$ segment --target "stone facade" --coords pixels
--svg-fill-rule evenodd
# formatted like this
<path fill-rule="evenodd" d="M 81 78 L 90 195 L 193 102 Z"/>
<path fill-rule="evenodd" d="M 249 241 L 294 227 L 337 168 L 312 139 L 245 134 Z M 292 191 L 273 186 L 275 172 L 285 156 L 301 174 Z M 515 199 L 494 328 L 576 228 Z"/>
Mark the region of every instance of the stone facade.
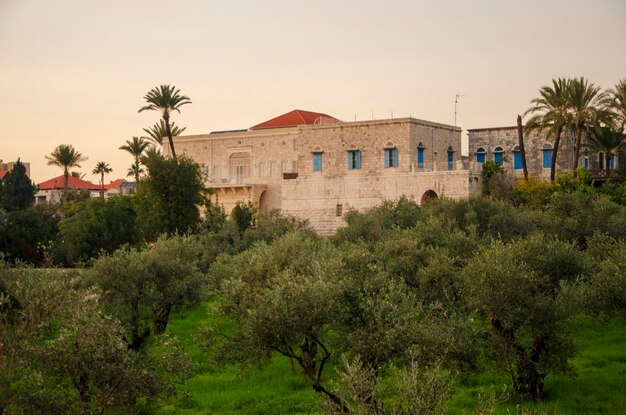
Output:
<path fill-rule="evenodd" d="M 468 132 L 470 167 L 477 170 L 481 167 L 477 161 L 477 156 L 481 148 L 485 150 L 485 160 L 494 160 L 496 156 L 496 147 L 501 147 L 503 151 L 503 167 L 508 171 L 516 175 L 522 175 L 523 171 L 520 165 L 516 170 L 514 164 L 515 150 L 519 143 L 517 126 L 509 127 L 470 129 Z M 540 134 L 536 131 L 528 135 L 524 134 L 524 142 L 529 175 L 546 179 L 550 178 L 550 167 L 544 167 L 543 159 L 545 150 L 551 149 L 554 141 L 553 137 L 547 138 L 546 130 Z M 574 163 L 574 153 L 575 135 L 571 133 L 562 133 L 557 156 L 556 170 L 561 172 L 572 170 Z M 604 158 L 599 153 L 590 151 L 586 147 L 583 139 L 579 159 L 578 167 L 585 167 L 591 170 L 599 170 L 604 169 Z M 617 155 L 613 166 L 618 167 Z"/>
<path fill-rule="evenodd" d="M 329 234 L 345 224 L 343 217 L 349 208 L 364 210 L 379 204 L 386 199 L 396 199 L 404 195 L 420 203 L 428 197 L 443 197 L 458 198 L 467 197 L 480 189 L 480 173 L 468 170 L 467 160 L 461 159 L 461 128 L 412 118 L 350 122 L 327 119 L 325 123 L 282 127 L 221 132 L 202 135 L 174 137 L 177 153 L 189 156 L 204 167 L 208 185 L 216 190 L 214 198 L 228 212 L 240 201 L 253 203 L 262 214 L 275 209 L 302 219 L 307 219 L 315 230 L 323 234 Z"/>

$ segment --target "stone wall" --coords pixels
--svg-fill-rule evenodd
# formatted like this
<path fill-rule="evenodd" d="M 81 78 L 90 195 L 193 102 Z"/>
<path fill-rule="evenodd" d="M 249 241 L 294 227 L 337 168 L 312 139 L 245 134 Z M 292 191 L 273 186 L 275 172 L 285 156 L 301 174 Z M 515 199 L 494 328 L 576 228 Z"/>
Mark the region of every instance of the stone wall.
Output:
<path fill-rule="evenodd" d="M 404 195 L 419 203 L 431 196 L 444 197 L 455 199 L 465 198 L 479 191 L 481 187 L 480 172 L 473 172 L 465 170 L 441 172 L 397 172 L 393 174 L 386 174 L 334 177 L 312 176 L 283 181 L 282 211 L 301 219 L 308 219 L 311 225 L 318 233 L 327 235 L 346 225 L 344 217 L 349 208 L 363 211 L 378 205 L 386 199 L 395 200 Z"/>
<path fill-rule="evenodd" d="M 216 195 L 212 198 L 219 200 L 228 214 L 237 201 L 245 202 L 250 201 L 256 205 L 260 211 L 265 212 L 281 208 L 282 177 L 284 172 L 295 172 L 297 159 L 296 152 L 297 128 L 281 128 L 258 131 L 239 131 L 175 137 L 175 144 L 178 155 L 186 155 L 202 165 L 207 176 L 207 185 L 216 189 Z M 244 168 L 245 174 L 238 175 L 235 168 L 231 166 L 231 155 L 250 154 L 249 168 Z M 164 151 L 169 150 L 168 146 L 164 146 Z M 255 186 L 253 191 L 251 186 Z"/>
<path fill-rule="evenodd" d="M 327 177 L 366 176 L 383 172 L 448 171 L 448 146 L 453 147 L 453 169 L 458 168 L 461 157 L 461 128 L 410 118 L 381 120 L 353 122 L 316 126 L 299 126 L 299 137 L 297 141 L 298 157 L 298 175 L 306 177 L 316 176 Z M 398 148 L 398 168 L 385 168 L 384 158 L 385 148 Z M 361 150 L 361 169 L 348 170 L 348 150 Z M 312 157 L 314 152 L 322 152 L 322 172 L 314 172 Z M 424 145 L 424 164 L 422 168 L 418 167 L 417 147 L 420 142 Z"/>
<path fill-rule="evenodd" d="M 486 160 L 494 160 L 494 149 L 498 146 L 504 147 L 504 160 L 503 167 L 508 171 L 518 175 L 523 175 L 522 169 L 515 170 L 513 150 L 519 143 L 517 127 L 502 127 L 500 128 L 488 128 L 468 130 L 469 134 L 469 156 L 472 168 L 478 169 L 476 161 L 476 152 L 479 147 L 483 147 L 486 151 Z M 528 135 L 524 134 L 524 142 L 529 174 L 537 177 L 550 178 L 550 168 L 543 168 L 543 148 L 544 144 L 554 145 L 554 137 L 548 139 L 546 130 L 540 134 L 536 131 Z M 572 169 L 574 162 L 574 154 L 575 134 L 562 133 L 557 156 L 557 171 L 567 171 Z M 588 151 L 589 169 L 594 170 L 600 169 L 598 152 Z M 580 151 L 579 164 L 581 168 L 584 164 L 584 141 Z"/>

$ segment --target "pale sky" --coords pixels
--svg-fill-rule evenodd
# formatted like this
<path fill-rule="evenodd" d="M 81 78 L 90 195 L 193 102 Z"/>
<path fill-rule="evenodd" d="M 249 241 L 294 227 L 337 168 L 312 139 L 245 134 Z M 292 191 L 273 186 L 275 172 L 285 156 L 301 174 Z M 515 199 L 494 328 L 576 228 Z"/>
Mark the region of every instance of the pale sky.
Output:
<path fill-rule="evenodd" d="M 91 172 L 98 161 L 108 162 L 114 170 L 106 179 L 125 178 L 132 157 L 117 148 L 158 121 L 158 113 L 137 113 L 146 92 L 158 84 L 173 84 L 193 101 L 172 118 L 188 135 L 221 130 L 246 128 L 294 109 L 322 112 L 346 121 L 361 120 L 410 116 L 454 125 L 454 95 L 460 93 L 457 122 L 463 129 L 514 125 L 517 114 L 525 111 L 541 86 L 549 84 L 553 78 L 583 76 L 606 89 L 626 77 L 626 0 L 530 0 L 384 1 L 356 0 L 283 1 L 31 0 L 0 0 L 0 121 L 3 131 L 0 141 L 0 160 L 31 162 L 31 177 L 36 183 L 62 174 L 60 168 L 46 165 L 45 157 L 59 144 L 71 144 L 89 159 L 80 168 L 88 180 L 99 180 Z"/>

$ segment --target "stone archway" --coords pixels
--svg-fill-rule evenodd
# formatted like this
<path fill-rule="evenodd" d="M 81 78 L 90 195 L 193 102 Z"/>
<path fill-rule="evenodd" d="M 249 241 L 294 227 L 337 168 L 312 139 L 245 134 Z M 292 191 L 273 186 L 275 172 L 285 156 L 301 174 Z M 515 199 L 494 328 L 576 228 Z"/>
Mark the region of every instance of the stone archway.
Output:
<path fill-rule="evenodd" d="M 431 189 L 431 190 L 426 191 L 422 196 L 420 201 L 420 205 L 422 205 L 427 202 L 431 200 L 435 200 L 439 198 L 439 197 L 435 191 Z"/>
<path fill-rule="evenodd" d="M 258 201 L 257 211 L 262 215 L 266 215 L 269 214 L 268 208 L 267 206 L 266 195 L 267 191 L 265 189 L 261 194 Z"/>

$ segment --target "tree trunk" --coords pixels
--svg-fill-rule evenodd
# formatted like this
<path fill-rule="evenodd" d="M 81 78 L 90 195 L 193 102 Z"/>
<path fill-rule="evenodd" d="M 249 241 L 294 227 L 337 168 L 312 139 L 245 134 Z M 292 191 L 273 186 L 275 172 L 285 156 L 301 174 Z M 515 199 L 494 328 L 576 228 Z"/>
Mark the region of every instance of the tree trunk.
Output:
<path fill-rule="evenodd" d="M 558 147 L 559 147 L 562 130 L 562 128 L 560 125 L 557 129 L 553 148 L 552 157 L 551 169 L 550 174 L 550 178 L 551 182 L 554 182 L 555 178 L 556 165 L 558 152 Z"/>
<path fill-rule="evenodd" d="M 526 157 L 524 142 L 523 133 L 522 123 L 522 119 L 520 115 L 517 115 L 517 126 L 519 146 L 522 163 L 524 178 L 527 182 L 528 178 L 528 173 Z"/>
<path fill-rule="evenodd" d="M 139 180 L 139 166 L 140 160 L 139 162 L 139 157 L 135 157 L 135 174 L 136 184 L 138 184 Z"/>
<path fill-rule="evenodd" d="M 577 128 L 575 145 L 574 154 L 574 163 L 573 167 L 574 171 L 574 176 L 576 176 L 576 170 L 578 167 L 580 151 L 582 135 L 582 128 L 578 127 L 580 128 Z"/>
<path fill-rule="evenodd" d="M 62 197 L 66 200 L 69 187 L 69 172 L 67 168 L 65 169 L 64 170 L 64 197 Z"/>
<path fill-rule="evenodd" d="M 102 172 L 101 175 L 101 198 L 104 199 L 104 172 Z"/>
<path fill-rule="evenodd" d="M 169 320 L 169 316 L 171 309 L 171 305 L 166 305 L 155 309 L 154 314 L 155 314 L 154 321 L 154 326 L 155 334 L 161 334 L 165 332 Z"/>
<path fill-rule="evenodd" d="M 177 159 L 174 146 L 171 130 L 169 120 L 169 115 L 165 114 L 163 117 L 165 121 L 166 126 L 166 130 L 172 154 L 174 161 L 178 160 Z"/>

